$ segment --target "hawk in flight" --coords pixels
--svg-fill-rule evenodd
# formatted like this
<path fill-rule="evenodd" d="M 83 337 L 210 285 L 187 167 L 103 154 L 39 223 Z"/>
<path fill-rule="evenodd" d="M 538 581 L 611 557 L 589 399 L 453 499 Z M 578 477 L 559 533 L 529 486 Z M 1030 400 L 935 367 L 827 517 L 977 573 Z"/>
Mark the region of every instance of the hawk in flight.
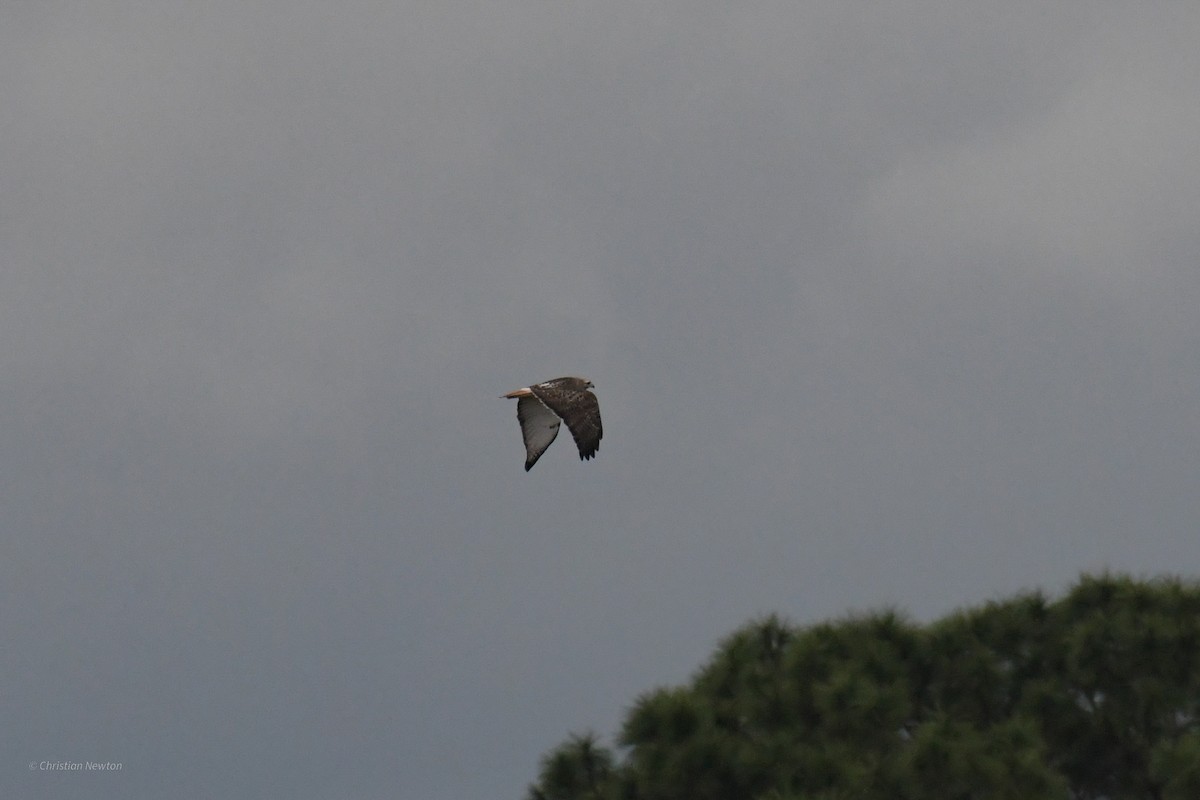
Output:
<path fill-rule="evenodd" d="M 592 381 L 578 377 L 562 377 L 506 393 L 503 398 L 518 398 L 517 413 L 527 453 L 525 470 L 529 471 L 557 436 L 561 421 L 565 422 L 577 445 L 581 460 L 593 458 L 603 435 L 597 397 L 587 390 L 593 387 Z"/>

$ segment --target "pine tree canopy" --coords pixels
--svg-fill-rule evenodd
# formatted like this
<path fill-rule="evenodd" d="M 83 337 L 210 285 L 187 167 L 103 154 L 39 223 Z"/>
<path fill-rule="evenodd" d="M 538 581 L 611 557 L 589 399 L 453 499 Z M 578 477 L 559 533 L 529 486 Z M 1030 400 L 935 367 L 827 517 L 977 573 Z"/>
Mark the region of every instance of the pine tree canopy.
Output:
<path fill-rule="evenodd" d="M 635 699 L 612 748 L 591 734 L 572 737 L 546 755 L 528 800 L 1055 800 L 1192 800 L 1200 797 L 1200 584 L 1171 578 L 1144 581 L 1108 574 L 1084 577 L 1060 600 L 1029 593 L 959 611 L 924 626 L 890 610 L 800 627 L 771 616 L 746 625 L 725 639 L 687 685 L 653 690 Z"/>

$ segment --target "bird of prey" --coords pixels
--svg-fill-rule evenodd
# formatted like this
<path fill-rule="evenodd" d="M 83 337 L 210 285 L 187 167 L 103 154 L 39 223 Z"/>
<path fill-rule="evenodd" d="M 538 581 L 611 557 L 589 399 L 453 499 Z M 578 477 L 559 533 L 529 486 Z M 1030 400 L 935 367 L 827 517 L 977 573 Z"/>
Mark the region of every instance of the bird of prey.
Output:
<path fill-rule="evenodd" d="M 597 397 L 587 390 L 594 387 L 592 381 L 578 377 L 561 377 L 506 393 L 503 398 L 518 398 L 517 416 L 521 427 L 527 454 L 524 470 L 529 471 L 557 436 L 561 421 L 565 422 L 577 445 L 581 460 L 593 458 L 603 435 Z"/>

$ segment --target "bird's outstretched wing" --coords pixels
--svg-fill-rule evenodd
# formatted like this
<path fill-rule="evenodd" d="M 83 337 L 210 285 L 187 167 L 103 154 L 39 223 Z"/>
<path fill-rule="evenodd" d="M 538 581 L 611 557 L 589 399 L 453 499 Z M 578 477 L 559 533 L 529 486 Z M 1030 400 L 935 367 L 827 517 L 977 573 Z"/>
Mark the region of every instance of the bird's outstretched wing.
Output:
<path fill-rule="evenodd" d="M 595 395 L 583 388 L 564 386 L 556 380 L 528 387 L 534 397 L 565 422 L 577 445 L 581 460 L 593 458 L 598 449 L 603 433 L 598 401 Z"/>
<path fill-rule="evenodd" d="M 529 471 L 557 436 L 560 425 L 560 417 L 533 394 L 519 397 L 517 410 L 527 454 L 524 470 Z"/>

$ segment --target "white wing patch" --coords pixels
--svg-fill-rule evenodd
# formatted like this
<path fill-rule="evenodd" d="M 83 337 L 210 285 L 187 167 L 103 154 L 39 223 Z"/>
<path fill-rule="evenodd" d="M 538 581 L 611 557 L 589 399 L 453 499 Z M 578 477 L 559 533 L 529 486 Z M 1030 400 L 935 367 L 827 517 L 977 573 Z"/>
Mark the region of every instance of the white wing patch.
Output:
<path fill-rule="evenodd" d="M 519 397 L 518 406 L 518 419 L 520 423 L 527 452 L 525 468 L 528 472 L 557 436 L 561 422 L 558 416 L 533 395 Z"/>

